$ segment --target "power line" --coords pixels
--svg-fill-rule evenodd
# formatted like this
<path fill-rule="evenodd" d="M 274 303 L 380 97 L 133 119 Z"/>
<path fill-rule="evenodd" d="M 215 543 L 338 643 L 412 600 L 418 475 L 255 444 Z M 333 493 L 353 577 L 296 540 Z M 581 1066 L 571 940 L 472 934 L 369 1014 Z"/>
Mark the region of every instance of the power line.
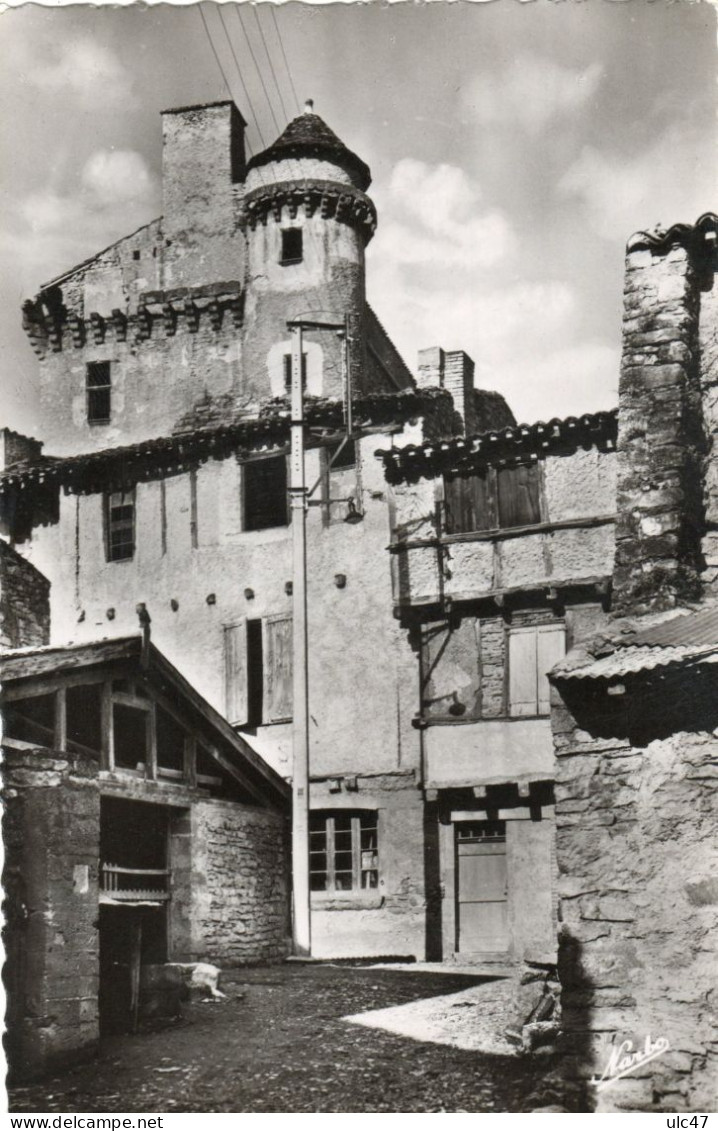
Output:
<path fill-rule="evenodd" d="M 284 116 L 286 121 L 289 121 L 289 115 L 287 111 L 270 54 L 258 14 L 257 6 L 253 6 L 253 10 L 266 56 L 267 58 Z"/>
<path fill-rule="evenodd" d="M 224 70 L 210 33 L 208 25 L 201 5 L 198 5 L 198 10 L 202 20 L 206 34 L 219 69 L 230 97 L 234 101 L 230 85 Z"/>
<path fill-rule="evenodd" d="M 270 4 L 270 12 L 273 20 L 276 33 L 279 42 L 280 48 L 291 87 L 297 112 L 300 113 L 300 106 L 284 47 L 283 42 L 276 18 L 274 7 Z"/>
<path fill-rule="evenodd" d="M 241 15 L 240 5 L 238 3 L 234 8 L 236 15 L 248 46 L 250 54 L 261 83 L 277 133 L 281 133 L 281 129 L 276 117 L 261 70 L 258 65 L 244 22 Z"/>
<path fill-rule="evenodd" d="M 262 148 L 266 148 L 266 144 L 261 130 L 259 124 L 259 119 L 255 111 L 246 85 L 241 70 L 227 27 L 221 6 L 217 8 L 220 19 L 235 65 L 242 88 L 251 114 L 254 119 L 256 128 L 259 136 Z"/>

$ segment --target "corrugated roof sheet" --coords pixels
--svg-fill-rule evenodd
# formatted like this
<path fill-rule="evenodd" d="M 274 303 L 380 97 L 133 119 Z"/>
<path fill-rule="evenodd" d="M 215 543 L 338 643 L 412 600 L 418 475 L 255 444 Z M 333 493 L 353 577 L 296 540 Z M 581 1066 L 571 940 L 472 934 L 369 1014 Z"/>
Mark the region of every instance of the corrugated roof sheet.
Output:
<path fill-rule="evenodd" d="M 574 679 L 609 679 L 618 678 L 637 673 L 700 660 L 710 660 L 718 650 L 718 646 L 676 646 L 659 648 L 646 646 L 632 646 L 620 648 L 609 655 L 598 658 L 580 667 L 559 663 L 552 671 L 552 677 L 563 680 Z"/>
<path fill-rule="evenodd" d="M 633 636 L 632 643 L 643 645 L 663 647 L 678 646 L 718 646 L 718 605 L 695 612 L 675 616 Z"/>

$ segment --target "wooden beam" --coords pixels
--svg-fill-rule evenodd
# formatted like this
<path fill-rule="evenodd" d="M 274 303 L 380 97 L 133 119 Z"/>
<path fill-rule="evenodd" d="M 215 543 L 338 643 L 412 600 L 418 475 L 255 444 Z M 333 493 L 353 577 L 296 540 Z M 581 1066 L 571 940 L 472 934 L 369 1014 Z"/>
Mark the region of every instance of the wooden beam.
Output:
<path fill-rule="evenodd" d="M 114 770 L 114 747 L 112 691 L 111 682 L 106 682 L 102 689 L 101 712 L 101 769 L 109 771 Z"/>
<path fill-rule="evenodd" d="M 67 714 L 66 691 L 64 687 L 59 687 L 55 694 L 54 746 L 55 751 L 66 752 L 67 732 Z"/>
<path fill-rule="evenodd" d="M 0 677 L 4 683 L 12 680 L 42 675 L 58 676 L 66 671 L 95 665 L 115 659 L 133 657 L 139 655 L 141 646 L 140 637 L 135 635 L 102 642 L 79 646 L 72 645 L 60 648 L 18 656 L 6 656 L 0 659 Z"/>
<path fill-rule="evenodd" d="M 150 702 L 150 708 L 147 715 L 147 746 L 146 775 L 149 780 L 155 781 L 157 777 L 157 739 L 156 712 L 154 702 Z"/>
<path fill-rule="evenodd" d="M 214 746 L 208 745 L 206 748 L 208 752 L 218 763 L 223 770 L 230 776 L 235 779 L 242 788 L 265 807 L 267 800 L 266 796 L 263 792 L 261 786 L 253 782 Z"/>
<path fill-rule="evenodd" d="M 524 798 L 528 798 L 530 795 L 530 782 L 518 782 L 518 791 L 519 797 Z"/>
<path fill-rule="evenodd" d="M 196 739 L 194 735 L 186 732 L 184 742 L 184 775 L 188 785 L 193 788 L 197 783 L 196 760 Z"/>

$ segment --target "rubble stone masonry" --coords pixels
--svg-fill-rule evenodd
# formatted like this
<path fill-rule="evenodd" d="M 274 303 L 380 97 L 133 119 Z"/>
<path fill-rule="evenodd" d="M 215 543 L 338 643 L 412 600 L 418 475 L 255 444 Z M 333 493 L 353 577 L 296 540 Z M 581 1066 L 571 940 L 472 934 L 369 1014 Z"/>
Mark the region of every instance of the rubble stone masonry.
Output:
<path fill-rule="evenodd" d="M 29 562 L 18 554 L 8 543 L 0 540 L 0 644 L 7 647 L 41 646 L 49 643 L 50 629 L 50 581 Z"/>
<path fill-rule="evenodd" d="M 5 864 L 3 874 L 5 897 L 4 941 L 6 954 L 5 979 L 7 998 L 7 1052 L 12 1079 L 19 1079 L 42 1073 L 94 1051 L 99 1034 L 98 1005 L 99 972 L 98 895 L 98 870 L 100 835 L 100 798 L 95 765 L 72 756 L 6 746 L 3 751 Z"/>
<path fill-rule="evenodd" d="M 560 928 L 559 968 L 566 1044 L 586 1091 L 585 1111 L 646 1110 L 683 1111 L 713 1110 L 717 1074 L 715 956 L 710 942 L 718 927 L 717 855 L 713 838 L 715 816 L 714 795 L 718 763 L 717 732 L 658 727 L 630 740 L 609 735 L 596 721 L 596 701 L 590 702 L 582 679 L 572 709 L 554 704 L 552 716 L 557 762 L 556 787 L 557 853 L 559 866 Z M 633 1050 L 644 1049 L 647 1041 L 667 1040 L 671 1048 L 603 1089 L 590 1086 L 590 1076 L 602 1077 L 613 1054 L 628 1040 Z M 679 684 L 661 694 L 684 703 L 687 716 L 701 714 L 701 704 L 690 703 L 692 672 Z M 643 691 L 637 686 L 625 709 L 638 729 Z M 661 715 L 655 702 L 645 714 Z"/>
<path fill-rule="evenodd" d="M 698 596 L 701 565 L 703 433 L 699 375 L 698 317 L 700 300 L 699 277 L 690 248 L 679 244 L 669 247 L 629 246 L 625 274 L 623 349 L 619 393 L 618 480 L 614 611 L 639 613 L 669 608 Z"/>

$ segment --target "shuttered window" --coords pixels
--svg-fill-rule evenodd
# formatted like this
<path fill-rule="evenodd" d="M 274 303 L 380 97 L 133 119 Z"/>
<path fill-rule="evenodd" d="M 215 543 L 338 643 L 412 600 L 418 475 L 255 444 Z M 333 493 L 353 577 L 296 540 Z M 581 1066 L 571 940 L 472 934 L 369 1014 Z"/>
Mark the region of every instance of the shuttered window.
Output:
<path fill-rule="evenodd" d="M 447 533 L 453 534 L 490 529 L 496 524 L 492 514 L 486 475 L 482 474 L 444 476 L 444 489 L 446 525 Z"/>
<path fill-rule="evenodd" d="M 292 720 L 293 666 L 292 617 L 278 616 L 264 619 L 243 620 L 224 629 L 225 676 L 225 708 L 228 721 L 234 725 L 256 726 Z"/>
<path fill-rule="evenodd" d="M 264 623 L 264 638 L 265 652 L 264 673 L 265 677 L 264 692 L 264 722 L 277 722 L 292 719 L 293 665 L 292 618 L 288 617 L 268 618 Z"/>
<path fill-rule="evenodd" d="M 287 465 L 285 457 L 281 456 L 247 462 L 243 468 L 244 528 L 248 531 L 284 526 L 288 525 Z"/>
<path fill-rule="evenodd" d="M 228 721 L 234 725 L 242 725 L 248 722 L 247 691 L 247 622 L 243 619 L 236 624 L 224 627 L 225 688 L 225 711 Z"/>
<path fill-rule="evenodd" d="M 550 708 L 550 691 L 547 673 L 565 654 L 565 629 L 563 625 L 546 625 L 536 627 L 513 629 L 509 634 L 509 715 L 514 716 L 525 716 L 548 715 Z"/>
<path fill-rule="evenodd" d="M 497 468 L 497 492 L 499 527 L 504 528 L 537 524 L 541 520 L 538 464 L 526 464 L 513 467 Z"/>

